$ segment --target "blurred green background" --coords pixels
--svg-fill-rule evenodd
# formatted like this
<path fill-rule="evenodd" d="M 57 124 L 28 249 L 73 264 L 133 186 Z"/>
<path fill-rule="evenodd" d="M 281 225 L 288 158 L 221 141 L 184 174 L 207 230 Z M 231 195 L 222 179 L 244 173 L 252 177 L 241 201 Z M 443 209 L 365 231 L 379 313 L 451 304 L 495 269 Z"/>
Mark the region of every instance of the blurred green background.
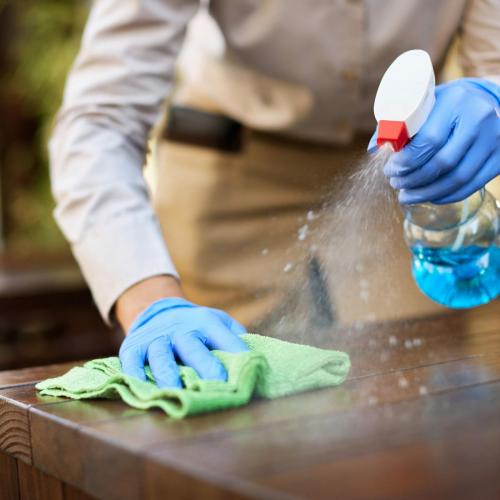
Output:
<path fill-rule="evenodd" d="M 3 250 L 17 255 L 38 252 L 63 252 L 67 246 L 52 217 L 54 203 L 51 196 L 48 173 L 47 143 L 55 114 L 60 104 L 66 75 L 79 46 L 81 34 L 90 3 L 84 0 L 0 0 L 0 108 L 2 116 L 0 126 L 1 239 Z"/>

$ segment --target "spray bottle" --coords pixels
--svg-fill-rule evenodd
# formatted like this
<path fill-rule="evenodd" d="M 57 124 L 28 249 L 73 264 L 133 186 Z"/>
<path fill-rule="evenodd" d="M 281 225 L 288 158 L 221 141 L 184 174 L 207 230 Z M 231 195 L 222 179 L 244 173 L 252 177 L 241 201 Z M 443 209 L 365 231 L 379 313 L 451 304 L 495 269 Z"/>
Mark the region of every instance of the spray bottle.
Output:
<path fill-rule="evenodd" d="M 500 294 L 500 249 L 498 245 L 500 221 L 499 204 L 487 190 L 483 189 L 462 201 L 446 205 L 427 203 L 404 206 L 404 238 L 412 253 L 412 270 L 415 281 L 422 292 L 433 300 L 445 306 L 455 308 L 468 308 L 489 302 Z M 431 60 L 424 50 L 411 50 L 400 55 L 389 67 L 381 80 L 374 103 L 374 113 L 378 123 L 377 143 L 379 147 L 389 143 L 394 151 L 402 149 L 419 130 L 426 120 L 435 102 L 435 78 Z"/>

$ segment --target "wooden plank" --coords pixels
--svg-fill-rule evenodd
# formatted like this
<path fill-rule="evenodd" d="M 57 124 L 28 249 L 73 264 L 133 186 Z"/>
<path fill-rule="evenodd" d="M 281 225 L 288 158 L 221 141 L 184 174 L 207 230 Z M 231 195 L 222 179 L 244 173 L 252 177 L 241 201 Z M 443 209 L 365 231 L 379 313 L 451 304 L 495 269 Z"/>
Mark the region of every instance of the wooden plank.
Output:
<path fill-rule="evenodd" d="M 0 450 L 29 464 L 32 462 L 29 424 L 26 404 L 17 402 L 15 399 L 8 399 L 0 396 Z"/>
<path fill-rule="evenodd" d="M 288 331 L 285 340 L 346 351 L 350 355 L 352 362 L 351 377 L 371 375 L 384 371 L 405 369 L 447 361 L 462 359 L 491 352 L 500 352 L 500 299 L 480 308 L 466 311 L 457 311 L 433 316 L 381 323 L 368 322 L 349 325 L 338 325 L 331 330 L 299 332 Z"/>
<path fill-rule="evenodd" d="M 25 463 L 18 461 L 18 470 L 19 484 L 20 500 L 64 500 L 63 486 L 61 482 L 54 478 Z"/>
<path fill-rule="evenodd" d="M 130 408 L 120 401 L 107 401 L 91 402 L 66 400 L 65 402 L 47 405 L 36 405 L 30 408 L 31 438 L 34 465 L 54 476 L 97 496 L 95 485 L 103 488 L 101 496 L 108 498 L 128 498 L 133 498 L 132 493 L 137 492 L 123 477 L 131 477 L 137 469 L 135 466 L 130 468 L 127 476 L 120 475 L 120 464 L 124 459 L 127 463 L 136 459 L 129 454 L 109 456 L 107 447 L 97 442 L 88 444 L 80 431 L 85 421 L 111 421 L 116 422 L 122 417 L 142 414 L 143 412 Z M 59 460 L 61 456 L 67 457 L 64 461 Z M 109 461 L 104 460 L 105 456 Z"/>
<path fill-rule="evenodd" d="M 74 487 L 67 484 L 63 484 L 63 492 L 64 500 L 92 500 L 96 498 L 86 493 L 79 489 Z"/>
<path fill-rule="evenodd" d="M 116 427 L 135 418 L 132 416 L 111 419 L 105 418 L 103 408 L 108 403 L 116 405 L 116 402 L 100 402 L 96 404 L 74 402 L 75 405 L 52 405 L 31 409 L 34 463 L 44 470 L 68 482 L 76 485 L 84 491 L 99 498 L 114 499 L 130 499 L 143 498 L 147 482 L 144 477 L 143 448 L 133 450 L 122 443 L 110 439 L 105 435 L 96 436 L 95 433 L 87 433 L 85 424 L 76 422 L 88 418 L 102 418 L 107 422 L 113 422 Z M 47 418 L 44 414 L 46 409 L 55 410 L 59 414 L 63 413 L 68 418 L 56 417 Z M 190 490 L 197 483 L 199 492 L 205 483 L 198 483 L 191 477 L 184 475 Z M 147 495 L 152 495 L 159 490 L 154 488 L 159 482 L 151 481 Z M 240 498 L 240 496 L 226 495 L 222 497 L 214 496 L 213 498 Z M 131 411 L 121 404 L 121 410 L 126 414 Z M 152 470 L 152 477 L 158 477 Z M 63 462 L 61 456 L 67 457 Z M 174 483 L 179 487 L 180 481 Z M 88 407 L 84 411 L 82 405 Z M 167 473 L 163 470 L 163 477 Z M 164 489 L 161 498 L 165 495 Z M 212 498 L 209 494 L 207 498 Z"/>
<path fill-rule="evenodd" d="M 487 316 L 488 321 L 472 321 L 470 315 L 464 313 L 427 318 L 421 320 L 396 322 L 379 325 L 372 325 L 365 328 L 340 329 L 325 336 L 318 336 L 315 343 L 321 346 L 346 351 L 351 356 L 352 364 L 351 377 L 363 376 L 389 370 L 396 370 L 465 358 L 491 352 L 500 352 L 500 308 L 497 313 Z"/>
<path fill-rule="evenodd" d="M 35 403 L 52 403 L 58 401 L 64 403 L 67 401 L 57 398 L 39 396 L 36 392 L 33 385 L 19 385 L 11 388 L 0 390 L 0 450 L 11 455 L 28 464 L 32 463 L 31 441 L 30 434 L 30 426 L 28 412 L 31 405 Z"/>
<path fill-rule="evenodd" d="M 39 419 L 31 413 L 30 417 L 31 423 L 31 439 L 33 460 L 33 464 L 39 469 L 67 483 L 77 486 L 81 486 L 82 482 L 82 462 L 81 458 L 83 450 L 80 442 L 78 438 L 77 425 L 71 427 L 60 425 L 56 422 L 48 420 L 41 425 Z M 41 454 L 44 458 L 44 460 L 39 459 Z"/>
<path fill-rule="evenodd" d="M 275 491 L 270 488 L 257 485 L 248 481 L 222 474 L 215 474 L 207 467 L 180 466 L 174 461 L 166 467 L 164 463 L 148 460 L 145 465 L 145 481 L 146 497 L 150 500 L 162 500 L 166 498 L 172 498 L 186 500 L 197 498 L 211 500 L 261 499 L 266 500 L 286 500 L 294 497 L 293 495 Z"/>
<path fill-rule="evenodd" d="M 11 387 L 16 385 L 33 384 L 41 380 L 62 375 L 72 367 L 84 363 L 84 361 L 73 361 L 73 362 L 28 368 L 15 370 L 4 371 L 0 371 L 0 389 Z"/>
<path fill-rule="evenodd" d="M 246 479 L 259 478 L 298 471 L 317 464 L 414 444 L 424 440 L 432 440 L 436 438 L 452 438 L 463 433 L 472 432 L 479 426 L 486 431 L 500 432 L 498 417 L 500 410 L 500 383 L 496 382 L 447 392 L 416 399 L 336 414 L 332 412 L 306 419 L 283 421 L 274 424 L 236 432 L 222 432 L 205 436 L 201 439 L 185 440 L 169 444 L 161 443 L 148 449 L 148 457 L 166 464 L 176 463 L 180 467 L 209 467 L 213 473 L 223 473 L 228 476 Z"/>
<path fill-rule="evenodd" d="M 4 453 L 0 452 L 0 500 L 18 500 L 20 497 L 18 471 L 18 465 L 16 459 Z M 62 487 L 64 500 L 91 500 L 94 498 L 78 489 L 63 483 Z M 21 478 L 21 482 L 28 480 L 28 486 L 35 476 L 37 482 L 42 478 L 45 479 L 45 474 L 40 474 L 35 472 L 27 466 L 19 465 L 23 475 L 28 470 L 30 475 Z M 36 491 L 30 491 L 30 493 L 35 499 Z M 49 479 L 50 484 L 55 484 L 53 479 Z M 23 493 L 26 498 L 26 493 L 23 489 Z M 57 487 L 56 492 L 60 491 Z M 23 488 L 27 485 L 23 484 Z M 45 491 L 46 487 L 45 488 L 41 491 Z"/>
<path fill-rule="evenodd" d="M 249 406 L 228 411 L 196 416 L 180 421 L 168 419 L 158 412 L 143 414 L 133 418 L 122 419 L 118 426 L 116 421 L 86 422 L 85 431 L 90 434 L 95 433 L 123 443 L 132 449 L 138 449 L 163 442 L 200 439 L 207 435 L 216 435 L 226 432 L 236 432 L 292 420 L 308 419 L 327 412 L 331 415 L 344 412 L 406 399 L 418 398 L 462 387 L 477 385 L 482 383 L 500 380 L 500 353 L 489 356 L 480 357 L 423 367 L 403 372 L 391 372 L 375 376 L 349 380 L 341 387 L 315 391 L 270 401 L 254 401 Z M 44 411 L 60 413 L 57 405 L 52 405 Z"/>
<path fill-rule="evenodd" d="M 163 443 L 171 448 L 177 442 L 189 441 L 194 447 L 202 439 L 215 439 L 219 436 L 253 431 L 257 433 L 269 426 L 272 430 L 281 425 L 286 426 L 293 422 L 301 423 L 325 414 L 332 416 L 394 401 L 426 397 L 421 391 L 423 386 L 429 395 L 500 379 L 500 354 L 417 368 L 406 372 L 393 372 L 348 381 L 343 387 L 312 392 L 272 401 L 255 402 L 248 407 L 226 412 L 198 416 L 181 421 L 173 421 L 156 412 L 145 413 L 130 409 L 118 402 L 108 401 L 90 402 L 76 401 L 31 407 L 31 424 L 33 451 L 35 464 L 47 472 L 81 487 L 95 495 L 112 497 L 115 492 L 127 498 L 139 493 L 134 485 L 123 492 L 111 487 L 122 477 L 134 478 L 133 484 L 139 484 L 141 467 L 136 457 L 149 448 Z M 148 474 L 157 476 L 154 466 L 147 466 Z M 59 457 L 74 454 L 67 462 L 60 462 Z M 108 460 L 117 461 L 111 471 L 107 466 Z M 85 450 L 85 454 L 76 454 L 74 450 Z"/>
<path fill-rule="evenodd" d="M 134 499 L 144 497 L 145 484 L 142 448 L 133 450 L 127 445 L 111 439 L 104 435 L 97 436 L 93 433 L 87 432 L 85 424 L 77 421 L 95 418 L 118 425 L 133 419 L 139 412 L 131 411 L 125 406 L 115 402 L 101 402 L 94 404 L 76 401 L 66 405 L 55 404 L 38 408 L 34 407 L 31 414 L 34 462 L 42 469 L 73 484 L 77 485 L 86 492 L 101 498 L 111 499 Z M 103 408 L 107 405 L 119 405 L 124 417 L 111 419 Z M 190 488 L 197 483 L 191 477 L 185 476 Z M 47 418 L 46 410 L 53 411 L 58 415 Z M 151 496 L 155 490 L 154 486 L 158 482 L 151 482 Z M 240 498 L 226 495 L 222 498 Z M 68 457 L 63 462 L 61 456 Z M 84 453 L 77 452 L 84 449 Z M 202 487 L 198 484 L 198 491 Z"/>
<path fill-rule="evenodd" d="M 4 453 L 0 452 L 0 500 L 17 500 L 19 496 L 17 465 L 16 460 L 12 457 Z"/>
<path fill-rule="evenodd" d="M 118 443 L 111 443 L 106 439 L 97 439 L 91 438 L 83 431 L 79 434 L 81 446 L 86 450 L 85 456 L 81 457 L 83 467 L 81 487 L 87 492 L 101 498 L 112 500 L 133 500 L 144 497 L 144 478 L 143 461 L 140 453 L 125 449 Z M 121 420 L 116 420 L 118 426 Z"/>
<path fill-rule="evenodd" d="M 398 372 L 389 372 L 374 376 L 349 380 L 341 387 L 309 392 L 272 401 L 254 401 L 250 406 L 223 412 L 202 415 L 179 421 L 168 419 L 160 412 L 143 412 L 131 409 L 123 411 L 124 407 L 118 407 L 118 415 L 129 417 L 120 420 L 120 425 L 111 417 L 107 405 L 112 402 L 72 402 L 64 404 L 37 405 L 32 420 L 32 424 L 38 416 L 45 418 L 57 417 L 55 422 L 59 423 L 62 418 L 65 425 L 84 422 L 85 432 L 101 434 L 122 442 L 131 448 L 139 448 L 148 444 L 181 439 L 190 439 L 230 429 L 238 430 L 294 418 L 307 418 L 327 411 L 337 413 L 373 405 L 408 399 L 492 381 L 500 380 L 500 354 L 421 367 L 416 369 Z M 36 434 L 45 435 L 42 431 L 37 430 Z"/>
<path fill-rule="evenodd" d="M 476 428 L 469 431 L 441 439 L 437 436 L 425 442 L 379 452 L 340 459 L 330 462 L 303 468 L 299 470 L 265 478 L 259 482 L 264 485 L 283 492 L 288 492 L 299 498 L 329 499 L 333 497 L 345 499 L 353 498 L 370 500 L 376 498 L 392 499 L 435 498 L 472 499 L 472 498 L 493 499 L 500 498 L 500 482 L 498 478 L 498 465 L 500 461 L 500 448 L 492 444 L 500 442 L 500 433 L 498 428 L 485 430 Z"/>

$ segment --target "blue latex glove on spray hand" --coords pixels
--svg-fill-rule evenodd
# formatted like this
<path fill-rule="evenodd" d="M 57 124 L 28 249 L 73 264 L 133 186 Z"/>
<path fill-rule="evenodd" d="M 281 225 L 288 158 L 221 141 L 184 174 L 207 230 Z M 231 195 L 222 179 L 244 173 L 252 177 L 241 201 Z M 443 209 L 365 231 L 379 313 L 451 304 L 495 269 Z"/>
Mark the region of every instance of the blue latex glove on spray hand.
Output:
<path fill-rule="evenodd" d="M 385 175 L 389 177 L 391 186 L 399 191 L 399 201 L 403 204 L 411 204 L 429 202 L 444 204 L 460 201 L 482 188 L 491 180 L 500 174 L 500 86 L 486 80 L 474 78 L 463 78 L 436 87 L 436 102 L 427 120 L 419 131 L 401 151 L 394 154 L 384 168 Z M 376 149 L 376 132 L 368 145 L 369 153 Z"/>
<path fill-rule="evenodd" d="M 119 355 L 124 373 L 146 381 L 144 365 L 149 363 L 154 379 L 160 388 L 175 387 L 182 387 L 176 358 L 184 365 L 194 368 L 201 378 L 217 380 L 227 380 L 226 370 L 217 358 L 210 353 L 210 349 L 217 349 L 229 352 L 239 352 L 249 350 L 239 335 L 246 333 L 246 329 L 221 310 L 198 306 L 180 298 L 165 298 L 155 302 L 140 314 L 132 325 L 119 350 Z"/>

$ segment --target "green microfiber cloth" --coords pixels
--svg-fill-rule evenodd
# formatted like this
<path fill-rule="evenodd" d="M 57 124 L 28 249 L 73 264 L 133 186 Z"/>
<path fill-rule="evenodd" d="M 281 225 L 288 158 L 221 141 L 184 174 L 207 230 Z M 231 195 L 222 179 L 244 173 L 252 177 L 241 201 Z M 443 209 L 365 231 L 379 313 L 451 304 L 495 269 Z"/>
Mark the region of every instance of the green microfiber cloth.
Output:
<path fill-rule="evenodd" d="M 155 385 L 150 370 L 146 366 L 147 382 L 122 374 L 119 358 L 113 357 L 89 361 L 82 367 L 75 367 L 62 376 L 40 382 L 36 386 L 41 395 L 60 396 L 76 399 L 103 398 L 108 399 L 121 399 L 130 406 L 140 409 L 159 408 L 173 418 L 179 419 L 189 415 L 240 406 L 248 403 L 253 394 L 270 399 L 312 389 L 336 385 L 344 382 L 350 367 L 350 360 L 346 353 L 296 344 L 254 334 L 246 334 L 242 337 L 249 347 L 249 352 L 235 353 L 212 351 L 225 367 L 228 373 L 228 382 L 200 379 L 193 368 L 180 365 L 180 373 L 184 388 L 160 389 Z"/>

